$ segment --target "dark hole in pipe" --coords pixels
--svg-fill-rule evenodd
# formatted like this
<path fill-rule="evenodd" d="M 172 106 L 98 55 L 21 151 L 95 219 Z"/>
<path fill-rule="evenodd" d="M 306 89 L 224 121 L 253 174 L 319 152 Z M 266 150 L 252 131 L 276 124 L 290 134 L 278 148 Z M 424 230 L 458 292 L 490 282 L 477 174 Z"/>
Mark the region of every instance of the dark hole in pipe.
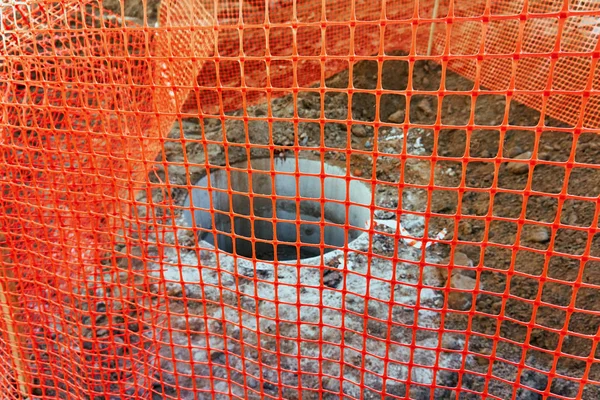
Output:
<path fill-rule="evenodd" d="M 274 161 L 277 173 L 273 183 L 270 159 L 253 160 L 251 177 L 252 187 L 249 191 L 250 181 L 246 162 L 231 166 L 242 170 L 228 172 L 220 168 L 210 174 L 210 187 L 225 190 L 230 186 L 233 193 L 230 199 L 229 192 L 214 190 L 209 197 L 208 176 L 201 179 L 196 185 L 186 203 L 185 219 L 192 224 L 191 205 L 194 209 L 194 221 L 200 232 L 199 238 L 226 252 L 240 256 L 272 261 L 276 251 L 278 260 L 284 261 L 314 257 L 322 254 L 320 244 L 323 237 L 323 254 L 341 247 L 357 238 L 362 233 L 353 227 L 364 227 L 369 215 L 368 208 L 353 206 L 347 208 L 345 204 L 334 201 L 346 201 L 346 182 L 341 168 L 324 165 L 326 177 L 323 186 L 319 176 L 308 176 L 303 174 L 321 174 L 322 162 L 303 159 L 299 160 L 301 177 L 297 180 L 296 176 L 283 174 L 296 172 L 296 160 L 292 158 Z M 364 185 L 351 182 L 350 201 L 369 204 L 370 192 Z M 273 245 L 274 233 L 274 223 L 278 244 Z M 297 189 L 301 198 L 295 200 Z M 254 246 L 251 239 L 253 233 L 255 240 Z M 216 240 L 213 233 L 213 217 Z M 208 212 L 211 208 L 211 197 L 213 213 Z M 273 214 L 273 204 L 276 210 Z"/>

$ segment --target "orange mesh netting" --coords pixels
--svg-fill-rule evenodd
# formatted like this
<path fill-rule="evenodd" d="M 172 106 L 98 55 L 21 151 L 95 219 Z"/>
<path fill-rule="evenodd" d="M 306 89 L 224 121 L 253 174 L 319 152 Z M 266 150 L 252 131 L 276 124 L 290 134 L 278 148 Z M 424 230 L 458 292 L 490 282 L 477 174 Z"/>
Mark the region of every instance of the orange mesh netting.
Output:
<path fill-rule="evenodd" d="M 428 1 L 306 0 L 62 0 L 17 0 L 0 3 L 2 42 L 0 65 L 1 126 L 0 223 L 0 399 L 319 398 L 600 399 L 600 231 L 600 67 L 600 2 L 594 0 Z"/>

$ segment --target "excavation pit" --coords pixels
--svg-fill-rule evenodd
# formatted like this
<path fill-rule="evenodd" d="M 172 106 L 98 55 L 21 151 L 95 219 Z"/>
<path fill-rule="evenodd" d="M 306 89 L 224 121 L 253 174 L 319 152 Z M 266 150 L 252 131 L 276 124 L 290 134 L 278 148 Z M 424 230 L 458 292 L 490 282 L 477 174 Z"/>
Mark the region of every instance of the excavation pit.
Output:
<path fill-rule="evenodd" d="M 360 236 L 364 232 L 356 228 L 364 228 L 370 218 L 371 193 L 367 186 L 356 180 L 347 180 L 346 169 L 316 160 L 289 158 L 266 159 L 252 160 L 250 172 L 246 161 L 231 165 L 229 171 L 224 168 L 216 169 L 196 183 L 185 203 L 184 217 L 187 224 L 198 228 L 198 238 L 229 254 L 266 261 L 273 261 L 276 253 L 278 262 L 316 257 L 347 245 Z"/>

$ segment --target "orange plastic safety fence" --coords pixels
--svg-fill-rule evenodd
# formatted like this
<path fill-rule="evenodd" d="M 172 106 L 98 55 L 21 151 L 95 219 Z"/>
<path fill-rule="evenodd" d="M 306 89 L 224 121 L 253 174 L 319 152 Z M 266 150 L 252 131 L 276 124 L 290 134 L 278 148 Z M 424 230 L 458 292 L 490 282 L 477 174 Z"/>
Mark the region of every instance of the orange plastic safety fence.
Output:
<path fill-rule="evenodd" d="M 0 63 L 0 314 L 0 399 L 317 398 L 600 399 L 600 134 L 600 2 L 593 0 L 423 0 L 138 0 L 13 0 L 0 4 L 2 43 Z"/>

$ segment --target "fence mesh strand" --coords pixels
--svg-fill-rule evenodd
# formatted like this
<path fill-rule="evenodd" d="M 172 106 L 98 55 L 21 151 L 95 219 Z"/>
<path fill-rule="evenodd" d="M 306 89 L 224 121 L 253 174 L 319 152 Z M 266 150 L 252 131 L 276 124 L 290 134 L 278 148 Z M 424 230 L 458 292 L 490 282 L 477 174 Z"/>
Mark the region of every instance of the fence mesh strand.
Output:
<path fill-rule="evenodd" d="M 11 0 L 0 3 L 2 42 L 0 65 L 0 399 L 335 399 L 339 398 L 372 399 L 600 399 L 600 134 L 600 2 L 593 0 L 438 0 L 103 0 Z"/>

